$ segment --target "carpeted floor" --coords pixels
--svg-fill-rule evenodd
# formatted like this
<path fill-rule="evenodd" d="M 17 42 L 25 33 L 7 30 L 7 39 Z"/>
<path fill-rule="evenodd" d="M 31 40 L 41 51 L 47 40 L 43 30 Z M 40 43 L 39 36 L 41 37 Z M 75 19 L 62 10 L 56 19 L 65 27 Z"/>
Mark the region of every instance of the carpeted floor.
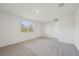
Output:
<path fill-rule="evenodd" d="M 62 42 L 58 42 L 57 39 L 44 38 L 42 37 L 40 38 L 35 39 L 28 41 L 26 41 L 12 45 L 1 48 L 0 49 L 0 56 L 79 56 L 79 52 L 75 46 L 75 45 L 63 43 Z"/>

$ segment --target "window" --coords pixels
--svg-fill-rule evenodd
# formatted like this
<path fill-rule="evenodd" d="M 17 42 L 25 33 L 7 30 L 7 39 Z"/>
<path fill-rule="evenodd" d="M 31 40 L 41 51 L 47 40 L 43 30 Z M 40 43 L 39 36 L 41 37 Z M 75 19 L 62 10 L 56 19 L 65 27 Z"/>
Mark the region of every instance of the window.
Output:
<path fill-rule="evenodd" d="M 24 21 L 21 21 L 21 32 L 33 32 L 33 26 L 31 25 L 33 25 L 31 21 L 26 20 L 22 20 Z"/>

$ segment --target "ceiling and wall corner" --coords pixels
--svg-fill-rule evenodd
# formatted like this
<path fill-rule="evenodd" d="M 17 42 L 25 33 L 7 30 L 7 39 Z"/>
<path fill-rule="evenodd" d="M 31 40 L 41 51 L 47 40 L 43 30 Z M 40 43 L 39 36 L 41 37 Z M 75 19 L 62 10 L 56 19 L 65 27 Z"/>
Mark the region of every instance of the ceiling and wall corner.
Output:
<path fill-rule="evenodd" d="M 60 18 L 64 17 L 62 16 L 73 15 L 75 12 L 76 8 L 78 8 L 79 6 L 79 4 L 77 3 L 64 3 L 62 7 L 57 7 L 61 4 L 59 3 L 34 3 L 36 4 L 32 3 L 17 3 L 19 4 L 15 3 L 10 4 L 8 3 L 3 3 L 1 4 L 0 5 L 0 9 L 1 11 L 9 13 L 17 16 L 29 19 L 36 21 L 43 22 L 44 23 L 48 22 L 46 23 L 51 22 L 53 22 L 53 19 L 57 17 Z M 40 13 L 36 13 L 36 9 L 37 11 Z"/>

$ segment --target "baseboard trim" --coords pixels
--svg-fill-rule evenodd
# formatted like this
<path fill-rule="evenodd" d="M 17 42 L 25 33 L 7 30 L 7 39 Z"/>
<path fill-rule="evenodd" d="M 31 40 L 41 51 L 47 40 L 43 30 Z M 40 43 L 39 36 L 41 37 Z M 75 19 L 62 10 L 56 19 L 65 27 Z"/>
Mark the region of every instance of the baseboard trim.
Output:
<path fill-rule="evenodd" d="M 78 45 L 76 44 L 74 44 L 76 47 L 79 52 L 79 50 Z"/>
<path fill-rule="evenodd" d="M 60 42 L 70 44 L 75 45 L 73 44 L 75 43 L 65 42 L 61 40 L 57 40 Z"/>
<path fill-rule="evenodd" d="M 9 46 L 18 44 L 23 42 L 28 41 L 39 38 L 43 37 L 41 36 L 37 37 L 36 37 L 32 39 L 24 40 L 16 42 L 11 43 L 4 46 L 1 46 L 0 48 L 3 48 Z"/>

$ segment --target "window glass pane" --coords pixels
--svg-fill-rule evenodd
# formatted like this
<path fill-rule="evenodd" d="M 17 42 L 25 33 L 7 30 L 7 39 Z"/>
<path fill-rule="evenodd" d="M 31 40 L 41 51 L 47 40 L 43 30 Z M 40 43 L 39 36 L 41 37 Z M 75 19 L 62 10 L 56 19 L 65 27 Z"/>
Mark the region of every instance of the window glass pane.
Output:
<path fill-rule="evenodd" d="M 33 32 L 33 28 L 32 25 L 33 25 L 31 21 L 30 21 L 25 20 L 21 21 L 21 32 Z"/>

